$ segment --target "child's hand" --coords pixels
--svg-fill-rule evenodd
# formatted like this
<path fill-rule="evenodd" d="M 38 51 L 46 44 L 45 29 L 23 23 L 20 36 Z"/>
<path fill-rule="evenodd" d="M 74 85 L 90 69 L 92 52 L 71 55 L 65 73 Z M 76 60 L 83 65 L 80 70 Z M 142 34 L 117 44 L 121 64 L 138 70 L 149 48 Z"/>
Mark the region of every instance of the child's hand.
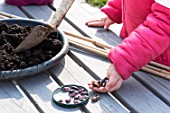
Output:
<path fill-rule="evenodd" d="M 107 77 L 109 81 L 106 85 L 105 87 L 101 87 L 97 88 L 99 87 L 94 87 L 93 84 L 95 81 L 92 81 L 92 82 L 88 84 L 90 89 L 91 89 L 98 92 L 111 92 L 116 90 L 119 89 L 122 83 L 123 79 L 122 78 L 116 70 L 114 64 L 111 64 L 109 68 L 107 73 Z"/>
<path fill-rule="evenodd" d="M 94 27 L 104 27 L 104 29 L 108 29 L 110 25 L 114 23 L 109 17 L 107 17 L 103 18 L 94 20 L 89 20 L 91 21 L 86 22 L 86 25 Z"/>
<path fill-rule="evenodd" d="M 107 72 L 107 77 L 109 80 L 110 81 L 106 84 L 105 89 L 107 92 L 111 92 L 116 90 L 120 88 L 122 84 L 123 80 L 121 76 L 117 71 L 115 68 L 114 64 L 111 64 Z"/>

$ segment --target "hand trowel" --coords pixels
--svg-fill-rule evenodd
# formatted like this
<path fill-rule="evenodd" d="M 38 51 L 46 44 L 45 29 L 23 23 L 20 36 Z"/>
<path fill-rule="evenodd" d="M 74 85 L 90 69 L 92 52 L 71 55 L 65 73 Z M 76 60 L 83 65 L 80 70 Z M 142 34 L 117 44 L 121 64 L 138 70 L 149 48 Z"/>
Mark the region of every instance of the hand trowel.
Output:
<path fill-rule="evenodd" d="M 72 4 L 73 4 L 74 0 L 61 0 L 61 2 L 56 6 L 56 10 L 52 16 L 51 16 L 46 25 L 47 26 L 41 25 L 37 25 L 39 26 L 34 27 L 30 34 L 22 41 L 20 45 L 17 46 L 14 50 L 15 54 L 16 52 L 20 52 L 31 48 L 37 45 L 43 41 L 51 32 L 56 31 L 57 27 L 59 27 L 60 24 L 68 11 Z"/>

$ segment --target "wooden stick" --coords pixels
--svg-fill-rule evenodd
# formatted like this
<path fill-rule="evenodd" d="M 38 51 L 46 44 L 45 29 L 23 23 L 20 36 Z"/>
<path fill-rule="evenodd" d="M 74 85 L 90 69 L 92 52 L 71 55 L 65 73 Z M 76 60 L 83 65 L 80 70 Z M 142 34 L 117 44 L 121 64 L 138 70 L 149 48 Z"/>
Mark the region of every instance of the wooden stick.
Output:
<path fill-rule="evenodd" d="M 59 1 L 58 5 L 57 3 L 55 7 L 56 9 L 49 19 L 47 23 L 50 25 L 52 25 L 54 28 L 55 29 L 59 27 L 63 19 L 74 2 L 76 0 L 61 0 L 63 1 Z"/>
<path fill-rule="evenodd" d="M 97 54 L 106 58 L 107 58 L 108 54 L 105 53 L 97 50 L 98 49 L 95 49 L 89 46 L 83 45 L 85 44 L 80 44 L 74 41 L 70 40 L 68 41 L 75 46 L 79 47 L 80 48 L 91 52 Z"/>
<path fill-rule="evenodd" d="M 8 19 L 8 17 L 1 15 L 0 14 L 0 18 L 3 19 Z"/>
<path fill-rule="evenodd" d="M 170 76 L 163 73 L 161 73 L 157 71 L 151 69 L 144 66 L 144 67 L 141 68 L 141 70 L 142 70 L 149 73 L 162 77 L 167 79 L 170 80 Z"/>
<path fill-rule="evenodd" d="M 170 67 L 156 62 L 152 61 L 149 63 L 149 64 L 159 67 L 165 70 L 169 70 L 170 72 Z"/>
<path fill-rule="evenodd" d="M 71 36 L 71 37 L 81 39 L 92 43 L 96 45 L 97 46 L 104 48 L 111 49 L 112 47 L 112 46 L 105 44 L 99 42 L 93 39 L 87 38 L 89 37 L 79 36 L 74 34 L 64 31 L 65 34 Z"/>
<path fill-rule="evenodd" d="M 96 50 L 99 51 L 103 52 L 103 53 L 107 54 L 109 53 L 105 50 L 100 48 L 94 47 L 88 45 L 83 43 L 84 42 L 78 42 L 80 41 L 73 40 L 69 38 L 69 41 L 75 42 L 81 45 L 83 45 Z"/>
<path fill-rule="evenodd" d="M 21 17 L 7 13 L 3 12 L 0 11 L 0 15 L 2 15 L 9 18 L 21 18 Z"/>
<path fill-rule="evenodd" d="M 166 74 L 170 76 L 170 72 L 167 71 L 154 66 L 150 65 L 146 65 L 145 67 L 149 68 L 156 71 Z"/>

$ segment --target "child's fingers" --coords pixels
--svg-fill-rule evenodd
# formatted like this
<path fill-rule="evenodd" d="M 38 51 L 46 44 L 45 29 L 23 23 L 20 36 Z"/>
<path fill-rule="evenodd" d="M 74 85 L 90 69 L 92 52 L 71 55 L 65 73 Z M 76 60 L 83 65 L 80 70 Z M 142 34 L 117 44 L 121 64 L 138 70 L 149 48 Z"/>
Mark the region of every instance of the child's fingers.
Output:
<path fill-rule="evenodd" d="M 91 20 L 87 22 L 86 21 L 86 25 L 94 27 L 103 27 L 105 23 L 106 18 L 105 20 L 105 18 L 100 18 L 102 19 Z"/>
<path fill-rule="evenodd" d="M 96 81 L 90 81 L 92 82 L 88 83 L 89 88 L 92 89 L 93 89 L 94 85 L 93 87 L 93 83 Z"/>
<path fill-rule="evenodd" d="M 93 22 L 89 22 L 87 25 L 93 27 L 103 27 L 104 26 L 104 22 L 102 21 L 97 21 Z"/>
<path fill-rule="evenodd" d="M 92 82 L 88 83 L 89 88 L 93 90 L 93 91 L 100 92 L 106 92 L 105 88 L 103 87 L 97 88 L 99 87 L 94 87 L 93 84 L 95 81 L 90 81 Z"/>
<path fill-rule="evenodd" d="M 92 22 L 101 21 L 101 19 L 98 19 L 94 20 L 90 20 L 85 23 L 87 24 Z"/>
<path fill-rule="evenodd" d="M 101 21 L 105 22 L 106 18 L 101 18 L 99 19 L 95 19 L 87 21 L 86 23 L 97 22 L 101 22 Z"/>
<path fill-rule="evenodd" d="M 91 89 L 97 92 L 104 92 L 102 93 L 107 92 L 104 87 L 98 87 L 100 88 L 94 87 Z"/>

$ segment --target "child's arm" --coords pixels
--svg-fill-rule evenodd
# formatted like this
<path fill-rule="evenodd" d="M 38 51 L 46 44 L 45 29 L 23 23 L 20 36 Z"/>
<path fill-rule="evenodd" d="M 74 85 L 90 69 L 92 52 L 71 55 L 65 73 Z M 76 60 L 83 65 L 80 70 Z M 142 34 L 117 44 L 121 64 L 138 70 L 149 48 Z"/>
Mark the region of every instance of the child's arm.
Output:
<path fill-rule="evenodd" d="M 145 65 L 156 58 L 164 52 L 170 47 L 170 9 L 161 5 L 155 2 L 152 6 L 152 13 L 148 15 L 146 19 L 143 24 L 139 25 L 127 38 L 122 41 L 122 43 L 117 46 L 110 51 L 109 56 L 108 56 L 111 62 L 115 65 L 116 69 L 123 79 L 126 79 L 130 77 L 132 73 L 138 70 Z"/>
<path fill-rule="evenodd" d="M 152 6 L 152 13 L 148 15 L 144 23 L 142 24 L 131 33 L 127 38 L 122 41 L 122 43 L 115 47 L 110 51 L 109 56 L 110 61 L 115 65 L 111 65 L 111 66 L 108 71 L 107 77 L 109 78 L 109 83 L 104 87 L 97 88 L 91 87 L 91 83 L 89 85 L 90 88 L 96 91 L 103 92 L 114 91 L 118 89 L 121 85 L 122 84 L 122 80 L 128 79 L 132 74 L 134 72 L 138 70 L 152 60 L 153 60 L 167 50 L 170 46 L 170 9 L 163 6 L 155 2 Z"/>

